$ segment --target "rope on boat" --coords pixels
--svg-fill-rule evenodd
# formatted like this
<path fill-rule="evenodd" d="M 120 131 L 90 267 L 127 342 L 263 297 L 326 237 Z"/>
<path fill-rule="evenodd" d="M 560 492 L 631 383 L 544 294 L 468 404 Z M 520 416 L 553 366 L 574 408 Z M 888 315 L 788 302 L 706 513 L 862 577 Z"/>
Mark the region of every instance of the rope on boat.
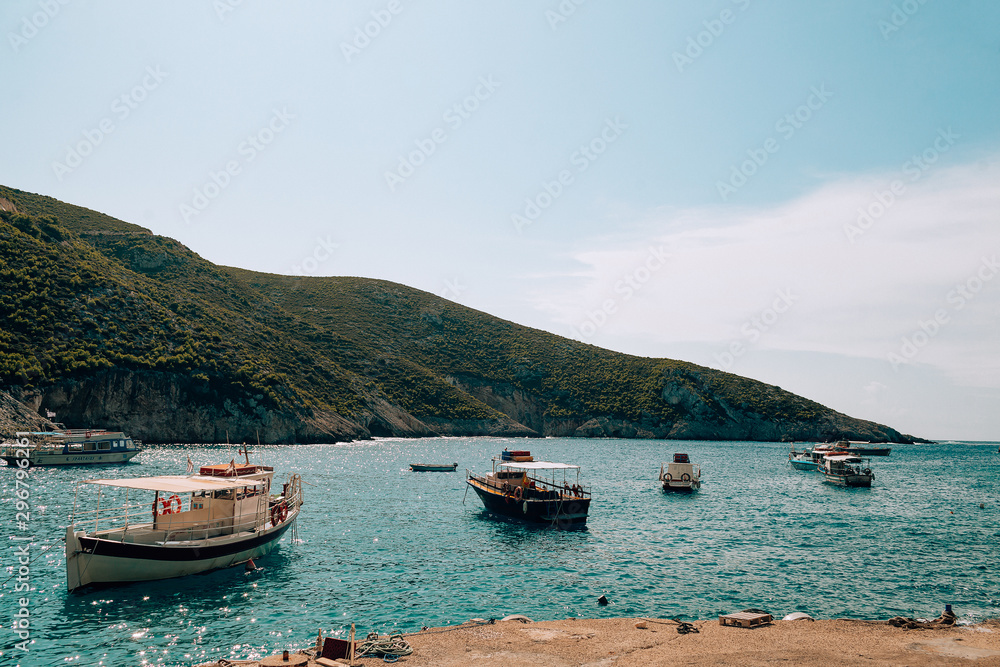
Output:
<path fill-rule="evenodd" d="M 406 642 L 401 634 L 381 636 L 374 632 L 367 635 L 366 640 L 357 646 L 355 654 L 357 658 L 368 656 L 401 656 L 410 655 L 413 651 L 412 647 Z"/>

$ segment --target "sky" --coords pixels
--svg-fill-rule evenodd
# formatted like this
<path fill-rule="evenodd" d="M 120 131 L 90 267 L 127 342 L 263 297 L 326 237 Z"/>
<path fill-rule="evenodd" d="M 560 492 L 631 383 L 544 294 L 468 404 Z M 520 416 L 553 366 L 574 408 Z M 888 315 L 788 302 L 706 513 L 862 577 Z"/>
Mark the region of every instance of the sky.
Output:
<path fill-rule="evenodd" d="M 370 277 L 400 282 L 515 322 L 628 354 L 681 359 L 775 384 L 840 411 L 929 439 L 1000 440 L 1000 4 L 986 0 L 845 0 L 840 2 L 589 0 L 477 2 L 387 0 L 336 2 L 5 0 L 0 6 L 0 183 L 101 211 L 178 240 L 212 262 L 278 274 Z"/>

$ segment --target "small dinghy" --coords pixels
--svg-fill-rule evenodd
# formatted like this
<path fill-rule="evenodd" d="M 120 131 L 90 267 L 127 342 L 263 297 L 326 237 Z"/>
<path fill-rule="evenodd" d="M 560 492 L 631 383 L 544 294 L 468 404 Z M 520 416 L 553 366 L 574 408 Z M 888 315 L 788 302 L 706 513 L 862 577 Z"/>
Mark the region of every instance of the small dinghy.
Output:
<path fill-rule="evenodd" d="M 445 464 L 410 463 L 410 467 L 411 471 L 418 472 L 451 472 L 456 470 L 458 464 L 457 463 Z"/>

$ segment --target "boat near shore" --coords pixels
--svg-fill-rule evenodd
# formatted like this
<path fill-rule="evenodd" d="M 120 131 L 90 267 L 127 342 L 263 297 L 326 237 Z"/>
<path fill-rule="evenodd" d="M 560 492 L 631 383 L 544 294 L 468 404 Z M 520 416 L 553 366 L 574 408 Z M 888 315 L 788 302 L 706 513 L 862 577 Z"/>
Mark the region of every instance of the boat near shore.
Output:
<path fill-rule="evenodd" d="M 579 483 L 580 466 L 546 461 L 536 461 L 526 452 L 516 454 L 520 458 L 528 457 L 533 460 L 517 461 L 494 458 L 492 472 L 482 475 L 475 475 L 467 471 L 467 483 L 477 494 L 489 512 L 524 521 L 549 524 L 561 527 L 582 527 L 587 521 L 591 499 L 591 490 Z M 568 476 L 575 472 L 575 481 L 571 484 Z"/>
<path fill-rule="evenodd" d="M 59 431 L 17 432 L 15 443 L 6 443 L 0 447 L 0 457 L 10 466 L 18 465 L 19 460 L 27 460 L 29 466 L 46 466 L 126 463 L 142 451 L 141 442 L 126 436 L 123 432 L 98 429 L 64 429 Z"/>
<path fill-rule="evenodd" d="M 109 584 L 173 578 L 241 564 L 269 553 L 295 524 L 303 500 L 300 476 L 292 474 L 279 493 L 271 494 L 273 467 L 249 464 L 229 464 L 202 466 L 197 474 L 119 479 L 91 479 L 78 483 L 73 515 L 67 528 L 65 545 L 67 582 L 69 591 L 92 584 Z"/>

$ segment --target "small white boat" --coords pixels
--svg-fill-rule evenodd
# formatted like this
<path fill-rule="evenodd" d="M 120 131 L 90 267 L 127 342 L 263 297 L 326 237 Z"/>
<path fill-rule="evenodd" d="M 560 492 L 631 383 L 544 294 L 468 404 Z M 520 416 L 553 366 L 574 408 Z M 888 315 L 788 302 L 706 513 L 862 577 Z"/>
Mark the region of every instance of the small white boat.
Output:
<path fill-rule="evenodd" d="M 674 453 L 672 462 L 666 464 L 666 469 L 662 463 L 659 478 L 663 486 L 663 491 L 689 493 L 696 491 L 700 488 L 700 467 L 691 464 L 688 455 L 684 453 Z"/>
<path fill-rule="evenodd" d="M 813 448 L 807 448 L 801 452 L 796 451 L 793 446 L 789 454 L 789 462 L 793 468 L 801 470 L 817 470 L 817 461 L 813 454 Z"/>
<path fill-rule="evenodd" d="M 457 461 L 456 463 L 446 464 L 423 464 L 411 463 L 410 465 L 411 471 L 418 472 L 448 472 L 457 470 Z"/>
<path fill-rule="evenodd" d="M 823 474 L 825 482 L 846 487 L 870 487 L 874 478 L 874 474 L 869 467 L 871 460 L 849 454 L 833 454 L 824 457 L 819 469 Z"/>
<path fill-rule="evenodd" d="M 66 570 L 69 591 L 87 585 L 157 580 L 178 577 L 240 564 L 269 553 L 294 524 L 302 504 L 301 478 L 294 473 L 278 494 L 270 494 L 273 471 L 270 466 L 226 464 L 202 467 L 198 474 L 120 479 L 89 479 L 78 484 L 74 510 L 66 535 Z M 95 497 L 92 504 L 81 504 L 85 496 Z"/>
<path fill-rule="evenodd" d="M 16 442 L 4 444 L 0 450 L 0 457 L 10 466 L 18 465 L 18 461 L 27 459 L 29 466 L 70 465 L 120 463 L 127 462 L 142 451 L 140 442 L 131 438 L 120 432 L 97 429 L 64 429 L 66 430 L 39 432 L 17 432 Z"/>

